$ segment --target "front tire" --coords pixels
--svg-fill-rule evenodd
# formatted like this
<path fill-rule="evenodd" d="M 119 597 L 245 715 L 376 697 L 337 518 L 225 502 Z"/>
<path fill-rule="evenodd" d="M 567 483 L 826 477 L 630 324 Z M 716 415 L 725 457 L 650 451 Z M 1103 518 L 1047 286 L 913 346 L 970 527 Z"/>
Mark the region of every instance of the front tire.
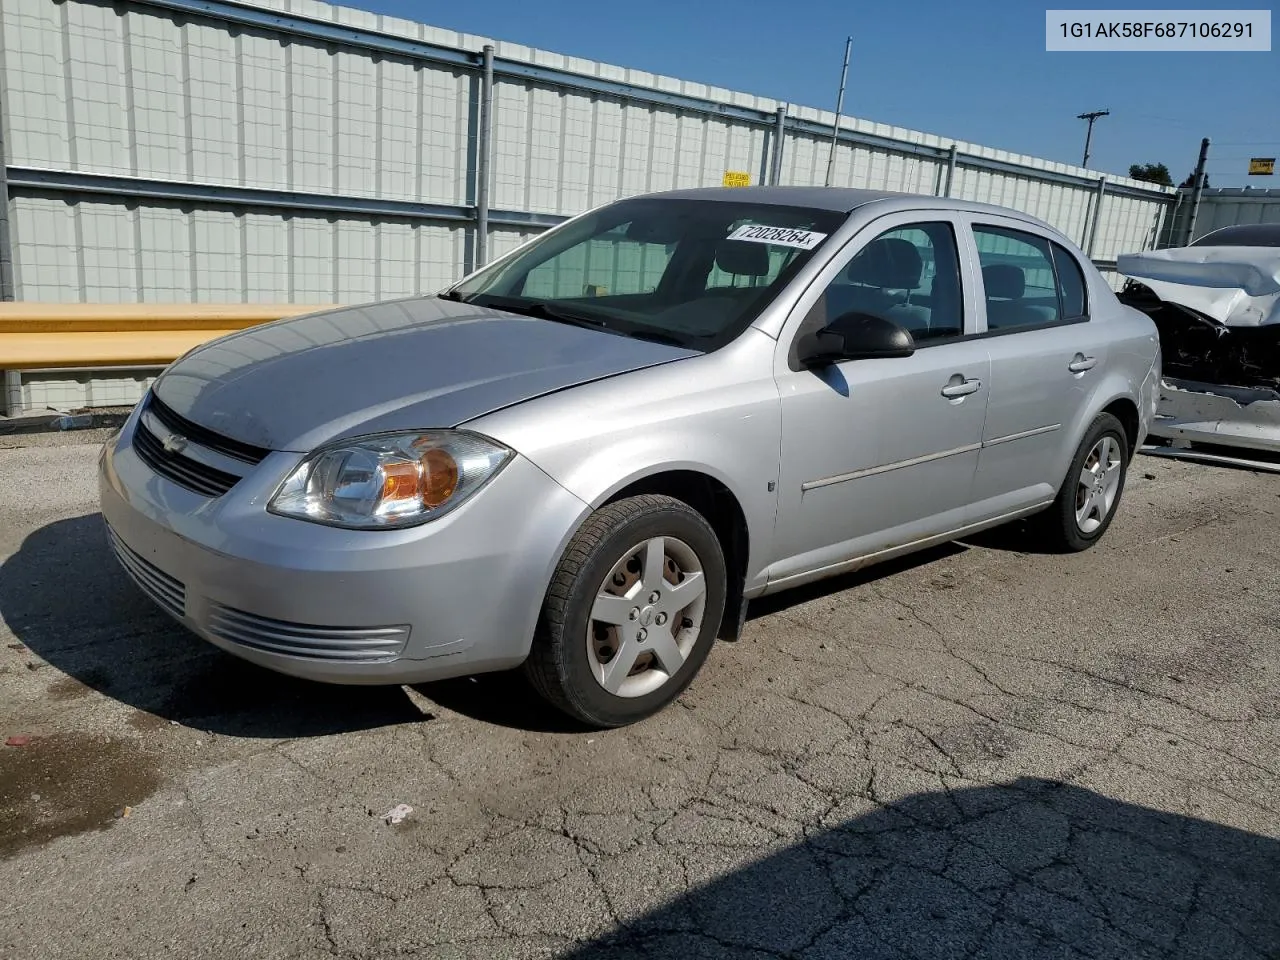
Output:
<path fill-rule="evenodd" d="M 1055 502 L 1040 517 L 1040 533 L 1047 547 L 1060 552 L 1079 552 L 1092 547 L 1108 529 L 1118 508 L 1124 488 L 1131 453 L 1123 425 L 1113 414 L 1101 413 L 1096 417 L 1079 446 Z"/>
<path fill-rule="evenodd" d="M 656 713 L 679 696 L 700 669 L 714 643 L 724 611 L 727 581 L 726 566 L 720 542 L 706 519 L 681 500 L 647 493 L 608 504 L 591 515 L 569 544 L 548 588 L 537 633 L 525 670 L 535 689 L 554 706 L 591 727 L 621 727 Z"/>

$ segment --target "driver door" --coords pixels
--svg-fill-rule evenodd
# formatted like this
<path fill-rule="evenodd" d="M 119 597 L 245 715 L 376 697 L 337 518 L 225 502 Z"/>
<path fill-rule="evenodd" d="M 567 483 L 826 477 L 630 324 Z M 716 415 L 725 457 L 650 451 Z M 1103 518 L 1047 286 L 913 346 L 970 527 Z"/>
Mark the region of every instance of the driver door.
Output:
<path fill-rule="evenodd" d="M 776 539 L 778 560 L 770 567 L 770 585 L 956 529 L 966 522 L 980 450 L 990 379 L 990 360 L 984 340 L 971 338 L 977 314 L 975 294 L 963 280 L 956 225 L 946 214 L 918 212 L 889 215 L 872 222 L 832 261 L 798 303 L 780 339 L 776 369 L 782 404 L 782 445 Z M 910 357 L 850 360 L 814 369 L 801 367 L 794 346 L 799 337 L 847 312 L 871 313 L 893 320 L 912 332 L 917 348 Z"/>

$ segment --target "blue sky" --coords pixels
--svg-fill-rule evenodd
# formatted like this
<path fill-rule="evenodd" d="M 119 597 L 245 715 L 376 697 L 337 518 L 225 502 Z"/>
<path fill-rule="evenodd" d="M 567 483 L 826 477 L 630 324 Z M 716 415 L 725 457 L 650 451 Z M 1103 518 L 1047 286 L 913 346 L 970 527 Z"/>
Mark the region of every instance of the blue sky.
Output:
<path fill-rule="evenodd" d="M 1044 48 L 1044 4 L 918 0 L 856 4 L 841 0 L 734 0 L 648 0 L 632 4 L 595 0 L 472 0 L 440 4 L 398 0 L 347 0 L 347 4 L 461 31 L 833 110 L 845 36 L 855 36 L 844 113 L 1064 162 L 1080 163 L 1086 124 L 1075 116 L 1088 110 L 1111 109 L 1095 128 L 1090 167 L 1123 174 L 1133 162 L 1165 162 L 1177 182 L 1192 172 L 1202 136 L 1212 138 L 1209 172 L 1212 186 L 1280 186 L 1280 177 L 1246 177 L 1248 156 L 1280 156 L 1280 49 L 1265 53 L 1047 53 Z M 1201 1 L 1196 9 L 1266 8 L 1266 3 L 1209 4 Z"/>

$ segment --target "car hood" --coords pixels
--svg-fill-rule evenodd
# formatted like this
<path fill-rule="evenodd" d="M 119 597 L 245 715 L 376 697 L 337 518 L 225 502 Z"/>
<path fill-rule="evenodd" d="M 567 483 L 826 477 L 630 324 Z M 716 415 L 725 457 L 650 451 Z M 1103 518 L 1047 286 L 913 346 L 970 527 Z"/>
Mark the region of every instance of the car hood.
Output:
<path fill-rule="evenodd" d="M 1117 257 L 1117 272 L 1142 281 L 1161 300 L 1190 308 L 1227 326 L 1240 327 L 1270 326 L 1280 324 L 1280 248 L 1230 247 L 1205 246 L 1176 248 Z"/>
<path fill-rule="evenodd" d="M 230 438 L 267 449 L 306 452 L 323 443 L 359 434 L 390 430 L 456 426 L 487 413 L 564 388 L 695 355 L 696 351 L 436 298 L 414 298 L 339 309 L 278 321 L 227 336 L 195 349 L 170 366 L 155 382 L 154 394 L 180 416 Z"/>

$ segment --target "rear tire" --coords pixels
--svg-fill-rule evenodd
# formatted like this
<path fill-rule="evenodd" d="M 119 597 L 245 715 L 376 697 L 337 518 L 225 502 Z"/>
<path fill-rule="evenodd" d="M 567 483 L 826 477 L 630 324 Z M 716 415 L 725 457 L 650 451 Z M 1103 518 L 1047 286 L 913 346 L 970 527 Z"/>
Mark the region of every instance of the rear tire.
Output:
<path fill-rule="evenodd" d="M 535 690 L 552 705 L 591 727 L 620 727 L 650 716 L 677 698 L 697 674 L 715 641 L 724 611 L 727 580 L 725 559 L 717 535 L 703 516 L 686 504 L 671 497 L 645 494 L 610 503 L 591 515 L 571 541 L 549 584 L 531 652 L 523 667 Z"/>
<path fill-rule="evenodd" d="M 1078 552 L 1091 548 L 1107 531 L 1120 504 L 1131 454 L 1126 433 L 1120 421 L 1110 413 L 1101 413 L 1095 419 L 1079 445 L 1054 503 L 1036 518 L 1037 534 L 1046 547 L 1058 552 Z"/>

